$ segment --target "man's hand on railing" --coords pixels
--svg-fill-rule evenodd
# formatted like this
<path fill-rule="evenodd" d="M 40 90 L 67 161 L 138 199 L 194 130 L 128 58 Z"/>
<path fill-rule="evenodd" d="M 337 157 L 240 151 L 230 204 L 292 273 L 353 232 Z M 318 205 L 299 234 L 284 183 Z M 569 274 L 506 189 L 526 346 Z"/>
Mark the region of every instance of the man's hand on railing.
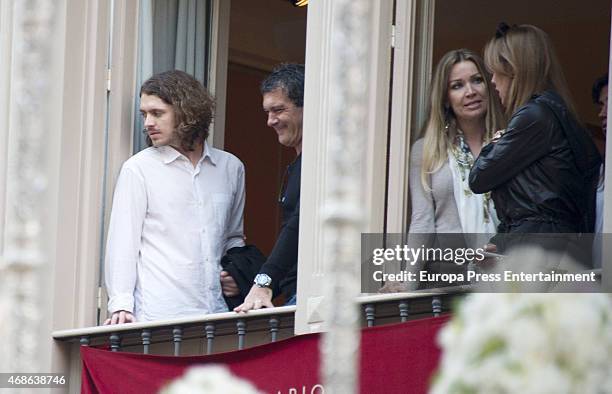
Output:
<path fill-rule="evenodd" d="M 272 289 L 264 287 L 259 287 L 254 285 L 245 299 L 244 303 L 234 309 L 235 312 L 246 312 L 253 309 L 258 309 L 266 307 L 270 308 L 275 306 L 271 303 L 272 297 Z"/>
<path fill-rule="evenodd" d="M 120 310 L 113 313 L 111 317 L 107 319 L 104 323 L 104 325 L 110 325 L 128 323 L 134 322 L 136 321 L 132 313 L 124 310 Z"/>
<path fill-rule="evenodd" d="M 232 297 L 236 296 L 240 294 L 240 290 L 236 282 L 232 276 L 226 271 L 221 271 L 220 278 L 221 286 L 223 294 L 227 297 Z"/>

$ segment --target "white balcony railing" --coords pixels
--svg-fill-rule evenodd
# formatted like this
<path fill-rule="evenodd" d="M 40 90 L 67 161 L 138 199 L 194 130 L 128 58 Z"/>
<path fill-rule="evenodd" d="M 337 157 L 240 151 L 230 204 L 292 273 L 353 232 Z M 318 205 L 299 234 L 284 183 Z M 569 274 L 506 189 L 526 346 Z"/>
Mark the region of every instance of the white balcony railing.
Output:
<path fill-rule="evenodd" d="M 296 306 L 286 306 L 254 311 L 244 314 L 239 314 L 232 312 L 210 314 L 169 320 L 91 327 L 58 331 L 53 333 L 53 338 L 59 341 L 89 346 L 109 346 L 112 351 L 130 351 L 135 352 L 182 355 L 191 354 L 209 354 L 230 350 L 239 350 L 247 347 L 247 331 L 249 335 L 248 345 L 253 345 L 270 342 L 293 335 L 293 318 Z"/>
<path fill-rule="evenodd" d="M 56 341 L 87 346 L 107 346 L 113 351 L 124 351 L 178 355 L 209 354 L 233 350 L 240 350 L 246 347 L 275 341 L 293 336 L 295 306 L 283 306 L 252 311 L 242 314 L 231 312 L 213 314 L 161 321 L 133 323 L 119 325 L 90 327 L 57 331 L 51 334 Z M 369 327 L 382 324 L 399 322 L 431 316 L 436 316 L 450 309 L 451 299 L 471 290 L 471 286 L 457 286 L 406 293 L 363 295 L 356 299 L 362 310 L 362 327 Z M 601 268 L 583 272 L 592 272 L 600 281 L 601 275 Z"/>
<path fill-rule="evenodd" d="M 294 323 L 295 305 L 253 311 L 243 314 L 229 312 L 162 321 L 131 323 L 119 325 L 90 327 L 56 331 L 52 335 L 56 342 L 70 354 L 70 366 L 69 393 L 78 393 L 80 389 L 81 364 L 79 346 L 106 346 L 113 351 L 120 351 L 150 354 L 177 355 L 195 355 L 210 354 L 242 349 L 292 337 L 294 333 Z M 369 327 L 429 317 L 434 317 L 449 311 L 454 304 L 455 300 L 470 290 L 468 286 L 405 293 L 366 295 L 359 296 L 357 301 L 361 309 L 361 327 Z"/>
<path fill-rule="evenodd" d="M 52 334 L 56 341 L 87 346 L 107 346 L 113 351 L 128 351 L 132 352 L 182 355 L 209 354 L 232 350 L 239 350 L 252 346 L 275 341 L 293 336 L 295 306 L 284 306 L 253 311 L 243 314 L 228 312 L 161 321 L 131 323 L 119 325 L 90 327 L 57 331 Z M 360 296 L 358 302 L 362 308 L 362 325 L 369 327 L 376 325 L 405 321 L 424 317 L 437 316 L 451 307 L 450 299 L 460 296 L 468 288 L 458 287 L 454 289 L 435 291 Z"/>

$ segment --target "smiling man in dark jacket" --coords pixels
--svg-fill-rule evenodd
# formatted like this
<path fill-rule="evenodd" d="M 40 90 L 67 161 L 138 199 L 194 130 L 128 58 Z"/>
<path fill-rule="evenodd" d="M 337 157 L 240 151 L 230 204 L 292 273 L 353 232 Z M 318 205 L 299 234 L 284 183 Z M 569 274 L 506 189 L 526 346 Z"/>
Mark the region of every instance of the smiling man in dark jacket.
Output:
<path fill-rule="evenodd" d="M 286 182 L 279 200 L 282 209 L 283 219 L 279 236 L 271 253 L 255 278 L 254 283 L 243 304 L 234 309 L 237 312 L 245 312 L 252 309 L 259 309 L 265 307 L 272 307 L 273 288 L 278 288 L 284 295 L 287 301 L 287 305 L 294 305 L 296 301 L 297 266 L 299 226 L 302 132 L 304 84 L 304 66 L 296 64 L 282 64 L 273 71 L 261 84 L 261 92 L 263 96 L 263 109 L 268 117 L 267 124 L 277 132 L 279 144 L 296 149 L 296 158 L 293 163 L 288 166 L 284 178 Z"/>

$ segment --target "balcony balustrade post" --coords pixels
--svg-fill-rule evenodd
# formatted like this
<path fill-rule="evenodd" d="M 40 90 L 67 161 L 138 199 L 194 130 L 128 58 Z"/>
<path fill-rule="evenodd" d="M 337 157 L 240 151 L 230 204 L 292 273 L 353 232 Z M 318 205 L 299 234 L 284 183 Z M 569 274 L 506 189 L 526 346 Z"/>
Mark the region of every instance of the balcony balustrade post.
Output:
<path fill-rule="evenodd" d="M 401 322 L 406 322 L 409 315 L 409 306 L 408 301 L 404 300 L 403 300 L 399 302 L 399 313 Z"/>
<path fill-rule="evenodd" d="M 238 350 L 240 350 L 244 349 L 245 342 L 246 328 L 246 323 L 244 319 L 238 319 L 236 325 L 237 325 L 238 345 Z"/>
<path fill-rule="evenodd" d="M 213 343 L 215 336 L 215 325 L 212 323 L 210 323 L 205 325 L 205 335 L 207 343 L 207 347 L 206 354 L 212 354 L 213 350 Z"/>
<path fill-rule="evenodd" d="M 277 334 L 279 330 L 279 324 L 280 322 L 278 317 L 276 316 L 272 316 L 269 321 L 271 340 L 271 342 L 276 342 L 277 338 Z"/>
<path fill-rule="evenodd" d="M 432 298 L 432 309 L 434 317 L 438 317 L 441 314 L 442 308 L 441 298 L 437 296 L 436 296 Z"/>
<path fill-rule="evenodd" d="M 179 357 L 180 353 L 180 349 L 182 338 L 183 329 L 179 326 L 175 326 L 172 331 L 174 347 L 174 355 Z"/>
<path fill-rule="evenodd" d="M 375 323 L 375 306 L 372 304 L 368 304 L 365 306 L 365 310 L 367 325 L 367 327 L 373 327 Z"/>
<path fill-rule="evenodd" d="M 120 349 L 121 342 L 121 338 L 119 334 L 117 333 L 111 333 L 110 338 L 110 343 L 111 351 L 116 352 L 118 352 Z"/>
<path fill-rule="evenodd" d="M 152 334 L 151 335 L 151 330 L 147 329 L 143 329 L 141 333 L 141 336 L 143 348 L 143 354 L 149 354 L 149 346 L 151 342 L 151 338 Z"/>

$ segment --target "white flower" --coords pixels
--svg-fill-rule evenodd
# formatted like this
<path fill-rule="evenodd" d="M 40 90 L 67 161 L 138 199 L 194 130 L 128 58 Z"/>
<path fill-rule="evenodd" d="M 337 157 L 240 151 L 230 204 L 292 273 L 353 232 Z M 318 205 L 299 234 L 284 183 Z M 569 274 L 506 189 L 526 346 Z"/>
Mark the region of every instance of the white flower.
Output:
<path fill-rule="evenodd" d="M 432 394 L 524 393 L 553 394 L 612 393 L 612 303 L 609 295 L 599 294 L 480 294 L 468 295 L 451 321 L 439 334 L 438 341 L 443 350 L 439 374 L 431 390 Z"/>
<path fill-rule="evenodd" d="M 245 380 L 232 375 L 230 371 L 225 367 L 218 365 L 207 365 L 205 366 L 197 366 L 189 368 L 183 376 L 173 381 L 161 390 L 159 394 L 196 394 L 200 393 L 211 394 L 261 394 L 254 386 Z"/>

